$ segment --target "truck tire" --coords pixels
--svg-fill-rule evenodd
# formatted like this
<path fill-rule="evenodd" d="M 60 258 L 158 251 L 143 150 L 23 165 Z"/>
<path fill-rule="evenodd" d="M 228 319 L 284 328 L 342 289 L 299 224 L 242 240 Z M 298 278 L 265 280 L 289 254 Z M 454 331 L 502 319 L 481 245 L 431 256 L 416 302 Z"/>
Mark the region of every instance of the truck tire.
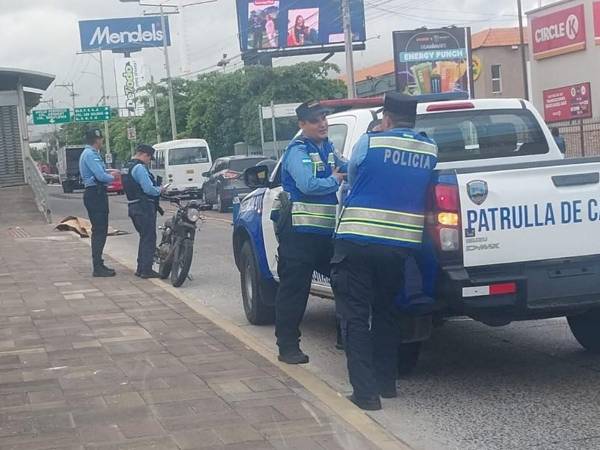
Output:
<path fill-rule="evenodd" d="M 398 351 L 398 376 L 400 377 L 408 375 L 413 372 L 417 364 L 420 353 L 422 342 L 411 342 L 413 343 L 400 344 Z"/>
<path fill-rule="evenodd" d="M 63 192 L 67 194 L 72 193 L 73 193 L 73 187 L 72 183 L 68 181 L 64 181 L 62 184 L 63 190 Z"/>
<path fill-rule="evenodd" d="M 275 319 L 275 298 L 277 290 L 277 286 L 275 282 L 271 281 L 262 280 L 251 244 L 247 240 L 242 247 L 240 257 L 240 276 L 242 296 L 244 311 L 248 321 L 254 325 L 264 325 L 273 324 Z"/>
<path fill-rule="evenodd" d="M 600 353 L 600 309 L 593 309 L 583 314 L 567 317 L 567 320 L 572 333 L 581 346 L 593 353 Z"/>

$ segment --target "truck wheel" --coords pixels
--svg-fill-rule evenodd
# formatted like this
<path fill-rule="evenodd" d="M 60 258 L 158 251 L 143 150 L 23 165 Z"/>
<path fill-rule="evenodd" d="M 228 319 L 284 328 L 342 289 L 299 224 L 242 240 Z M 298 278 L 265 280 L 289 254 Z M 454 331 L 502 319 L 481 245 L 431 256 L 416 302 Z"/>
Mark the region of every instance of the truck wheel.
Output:
<path fill-rule="evenodd" d="M 254 325 L 262 325 L 273 324 L 275 319 L 275 298 L 277 290 L 277 286 L 275 282 L 262 280 L 258 268 L 254 254 L 250 243 L 246 241 L 242 247 L 240 258 L 240 278 L 243 303 L 245 314 L 249 322 Z"/>
<path fill-rule="evenodd" d="M 587 350 L 594 353 L 600 353 L 600 309 L 593 309 L 583 314 L 567 317 L 568 324 L 574 336 L 581 346 Z"/>
<path fill-rule="evenodd" d="M 415 368 L 418 361 L 419 356 L 422 342 L 414 342 L 412 343 L 400 344 L 398 351 L 398 377 L 409 375 Z"/>
<path fill-rule="evenodd" d="M 65 193 L 73 193 L 73 186 L 70 182 L 66 181 L 62 183 L 63 191 Z"/>

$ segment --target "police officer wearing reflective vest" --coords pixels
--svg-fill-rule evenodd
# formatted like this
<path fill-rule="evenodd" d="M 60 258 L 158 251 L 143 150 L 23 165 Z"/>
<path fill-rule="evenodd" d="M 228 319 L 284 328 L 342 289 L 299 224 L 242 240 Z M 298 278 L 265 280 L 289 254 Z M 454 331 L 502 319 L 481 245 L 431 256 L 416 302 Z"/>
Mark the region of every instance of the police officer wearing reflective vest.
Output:
<path fill-rule="evenodd" d="M 136 153 L 133 159 L 126 164 L 122 171 L 123 186 L 128 200 L 128 214 L 140 236 L 138 252 L 136 276 L 143 278 L 158 278 L 159 274 L 153 270 L 153 264 L 157 238 L 156 229 L 157 211 L 159 211 L 158 201 L 160 197 L 161 190 L 153 174 L 149 171 L 148 166 L 154 155 L 155 149 L 149 145 L 141 144 L 136 147 Z"/>
<path fill-rule="evenodd" d="M 89 129 L 85 135 L 86 146 L 79 159 L 79 165 L 80 175 L 83 181 L 85 189 L 83 199 L 92 228 L 91 233 L 91 245 L 94 277 L 115 277 L 115 271 L 105 266 L 102 256 L 107 237 L 109 217 L 109 206 L 106 185 L 115 179 L 106 171 L 106 167 L 100 152 L 104 142 L 102 132 L 98 129 Z"/>
<path fill-rule="evenodd" d="M 328 125 L 325 109 L 317 102 L 305 102 L 295 109 L 302 133 L 289 144 L 283 157 L 281 178 L 284 191 L 291 202 L 291 217 L 279 217 L 279 221 L 286 221 L 290 224 L 278 233 L 278 272 L 280 283 L 276 298 L 276 321 L 275 332 L 279 349 L 279 360 L 289 364 L 307 364 L 310 358 L 300 350 L 300 331 L 299 327 L 306 309 L 313 272 L 317 271 L 328 276 L 332 251 L 332 237 L 335 226 L 337 200 L 336 193 L 344 176 L 340 171 L 345 169 L 335 154 L 333 145 L 328 138 Z"/>
<path fill-rule="evenodd" d="M 400 342 L 398 312 L 394 305 L 394 300 L 404 287 L 405 280 L 404 265 L 421 246 L 425 216 L 426 196 L 437 159 L 437 147 L 432 140 L 414 130 L 417 102 L 411 97 L 395 93 L 385 95 L 381 131 L 368 133 L 359 138 L 348 164 L 348 177 L 350 192 L 344 203 L 335 236 L 331 275 L 337 313 L 341 318 L 349 375 L 353 390 L 350 400 L 364 410 L 381 410 L 381 398 L 396 398 L 397 349 Z"/>

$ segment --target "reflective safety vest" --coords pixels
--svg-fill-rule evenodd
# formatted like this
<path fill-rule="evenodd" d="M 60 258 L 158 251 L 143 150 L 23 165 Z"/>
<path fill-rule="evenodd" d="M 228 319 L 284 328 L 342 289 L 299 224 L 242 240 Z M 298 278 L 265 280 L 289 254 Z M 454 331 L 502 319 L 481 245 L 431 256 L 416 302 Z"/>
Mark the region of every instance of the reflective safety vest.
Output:
<path fill-rule="evenodd" d="M 419 248 L 421 244 L 425 217 L 426 197 L 433 170 L 437 162 L 437 147 L 433 141 L 409 129 L 395 129 L 389 131 L 369 134 L 369 147 L 364 160 L 358 167 L 358 171 L 343 209 L 336 232 L 336 239 L 344 239 L 369 243 L 403 247 Z"/>
<path fill-rule="evenodd" d="M 335 229 L 337 197 L 335 193 L 323 195 L 304 195 L 297 187 L 295 181 L 283 166 L 282 175 L 282 186 L 284 191 L 288 192 L 292 205 L 292 229 L 297 232 L 314 233 L 319 234 L 332 235 Z M 294 140 L 288 149 L 294 146 L 299 146 L 306 154 L 304 164 L 310 165 L 313 177 L 322 178 L 329 178 L 335 165 L 334 148 L 329 140 L 324 141 L 322 149 L 317 148 L 310 140 L 301 137 Z"/>

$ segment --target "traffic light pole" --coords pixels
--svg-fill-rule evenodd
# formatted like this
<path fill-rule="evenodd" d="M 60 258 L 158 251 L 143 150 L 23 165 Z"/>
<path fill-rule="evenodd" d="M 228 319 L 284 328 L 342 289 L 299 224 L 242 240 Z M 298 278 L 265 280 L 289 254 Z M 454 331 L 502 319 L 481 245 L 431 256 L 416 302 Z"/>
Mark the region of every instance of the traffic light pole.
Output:
<path fill-rule="evenodd" d="M 104 106 L 107 106 L 104 70 L 102 50 L 99 50 L 100 68 L 101 74 L 102 96 L 102 102 Z M 105 145 L 106 153 L 110 153 L 110 138 L 108 121 L 104 121 L 105 139 Z"/>
<path fill-rule="evenodd" d="M 352 43 L 353 45 L 351 22 L 350 5 L 348 0 L 342 0 L 342 11 L 344 35 L 346 63 L 347 90 L 347 97 L 351 99 L 356 97 L 355 81 L 354 76 L 353 51 Z"/>

